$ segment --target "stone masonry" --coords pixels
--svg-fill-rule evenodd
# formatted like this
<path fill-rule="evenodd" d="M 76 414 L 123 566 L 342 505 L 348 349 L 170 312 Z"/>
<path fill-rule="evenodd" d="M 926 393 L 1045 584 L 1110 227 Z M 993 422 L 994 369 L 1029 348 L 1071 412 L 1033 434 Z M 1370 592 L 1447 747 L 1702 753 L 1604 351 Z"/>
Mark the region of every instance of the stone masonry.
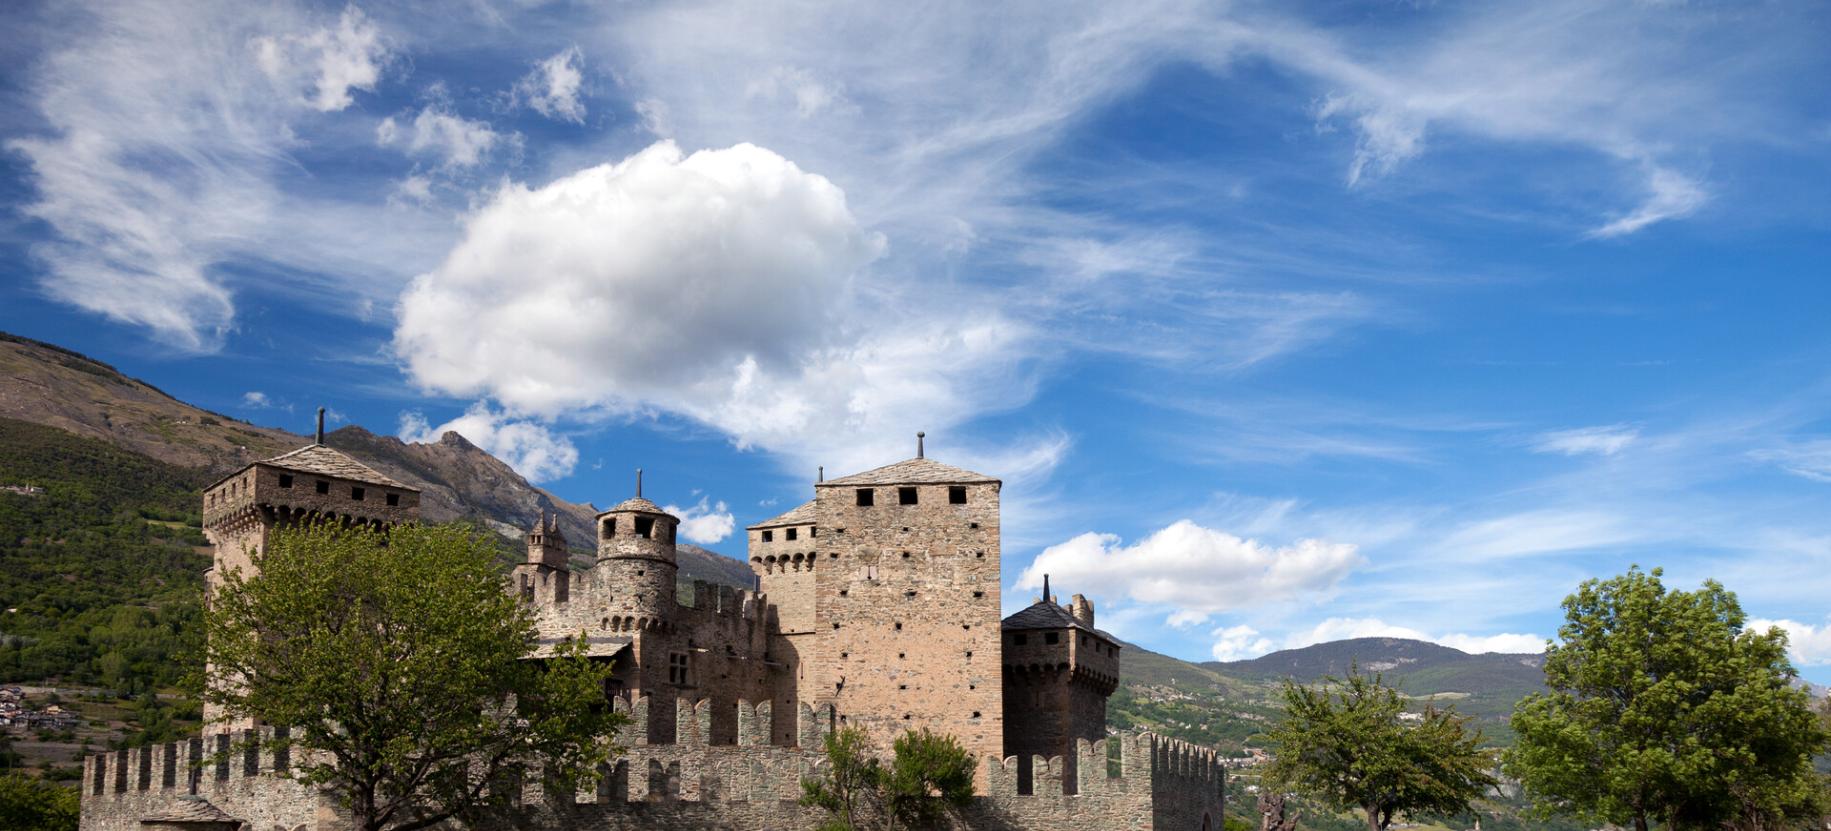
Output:
<path fill-rule="evenodd" d="M 919 450 L 916 458 L 814 485 L 813 500 L 746 530 L 758 591 L 695 583 L 688 597 L 676 590 L 675 518 L 638 493 L 597 516 L 592 567 L 577 568 L 556 520 L 544 517 L 526 534 L 527 556 L 507 582 L 537 616 L 541 654 L 567 638 L 583 636 L 593 657 L 613 663 L 610 701 L 633 720 L 618 741 L 629 749 L 579 794 L 544 794 L 537 775 L 518 785 L 520 807 L 499 820 L 504 828 L 663 829 L 799 829 L 820 819 L 796 804 L 801 780 L 822 767 L 821 741 L 834 729 L 860 726 L 882 747 L 905 730 L 923 727 L 956 736 L 981 762 L 975 804 L 957 819 L 963 829 L 1219 829 L 1224 773 L 1213 752 L 1147 734 L 1107 734 L 1104 705 L 1119 679 L 1120 643 L 1094 626 L 1093 605 L 1078 594 L 1064 607 L 1049 593 L 1009 618 L 1000 619 L 999 480 L 927 459 Z M 82 830 L 299 831 L 345 827 L 345 814 L 325 796 L 289 779 L 290 760 L 258 741 L 274 728 L 228 723 L 208 712 L 206 734 L 189 741 L 94 756 L 85 761 Z M 417 520 L 419 494 L 335 450 L 316 444 L 245 468 L 205 491 L 205 526 L 217 550 L 210 586 L 230 569 L 248 570 L 275 527 L 322 519 L 382 528 Z"/>

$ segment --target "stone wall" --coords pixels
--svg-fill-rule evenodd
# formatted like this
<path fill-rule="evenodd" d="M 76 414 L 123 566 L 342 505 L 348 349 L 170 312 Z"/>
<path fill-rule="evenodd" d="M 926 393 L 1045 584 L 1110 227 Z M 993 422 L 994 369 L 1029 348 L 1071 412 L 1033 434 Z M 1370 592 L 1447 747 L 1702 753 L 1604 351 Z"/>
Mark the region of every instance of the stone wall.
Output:
<path fill-rule="evenodd" d="M 956 735 L 976 755 L 1000 756 L 1003 743 L 1000 653 L 999 488 L 996 482 L 968 484 L 966 504 L 950 504 L 948 483 L 914 485 L 918 504 L 899 504 L 899 485 L 875 485 L 873 506 L 857 505 L 860 486 L 828 482 L 817 485 L 816 642 L 800 700 L 833 703 L 851 726 L 864 727 L 881 744 L 913 725 Z"/>
<path fill-rule="evenodd" d="M 519 806 L 494 823 L 501 829 L 588 829 L 594 831 L 635 831 L 639 829 L 750 829 L 768 831 L 813 828 L 821 815 L 797 805 L 802 779 L 819 775 L 825 759 L 816 749 L 835 721 L 830 707 L 799 707 L 796 718 L 799 748 L 770 745 L 771 705 L 741 703 L 736 707 L 734 744 L 711 743 L 713 712 L 709 701 L 675 703 L 677 744 L 649 744 L 646 727 L 649 699 L 618 699 L 615 706 L 637 718 L 617 740 L 627 748 L 597 780 L 574 793 L 547 793 L 536 773 L 519 786 Z M 1214 754 L 1148 734 L 1123 734 L 1097 742 L 1078 741 L 1072 766 L 1060 758 L 984 759 L 982 793 L 952 824 L 957 829 L 1095 829 L 1200 831 L 1220 828 L 1224 772 Z M 141 818 L 171 809 L 183 795 L 196 794 L 231 816 L 247 821 L 247 831 L 328 831 L 348 826 L 330 800 L 286 777 L 288 761 L 255 742 L 220 761 L 209 758 L 202 739 L 92 757 L 85 761 L 81 831 L 138 831 Z M 211 751 L 231 747 L 224 736 L 211 738 Z"/>

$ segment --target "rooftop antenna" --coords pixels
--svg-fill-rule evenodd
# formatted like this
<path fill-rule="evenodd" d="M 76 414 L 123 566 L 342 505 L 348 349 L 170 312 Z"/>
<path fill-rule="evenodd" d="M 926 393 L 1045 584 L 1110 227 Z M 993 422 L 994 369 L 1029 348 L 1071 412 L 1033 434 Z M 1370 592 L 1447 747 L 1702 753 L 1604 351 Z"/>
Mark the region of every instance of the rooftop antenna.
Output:
<path fill-rule="evenodd" d="M 917 433 L 918 443 L 918 448 L 917 459 L 925 458 L 924 441 L 925 433 L 920 431 Z"/>
<path fill-rule="evenodd" d="M 642 476 L 643 472 L 641 468 L 637 468 L 636 471 L 636 480 L 635 497 L 642 497 Z"/>
<path fill-rule="evenodd" d="M 316 433 L 315 444 L 320 445 L 324 445 L 324 425 L 326 409 L 323 407 L 318 407 L 316 417 Z"/>

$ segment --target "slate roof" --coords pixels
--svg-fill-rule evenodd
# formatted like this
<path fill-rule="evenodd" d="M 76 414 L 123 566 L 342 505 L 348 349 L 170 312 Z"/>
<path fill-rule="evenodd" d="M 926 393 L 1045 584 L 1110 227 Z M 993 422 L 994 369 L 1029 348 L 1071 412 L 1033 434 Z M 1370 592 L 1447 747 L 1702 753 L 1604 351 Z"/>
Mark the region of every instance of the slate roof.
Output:
<path fill-rule="evenodd" d="M 815 502 L 809 501 L 777 516 L 749 526 L 748 529 L 754 529 L 790 525 L 810 524 L 816 521 Z"/>
<path fill-rule="evenodd" d="M 395 488 L 415 490 L 378 472 L 342 452 L 323 445 L 312 444 L 273 458 L 258 461 L 254 463 L 310 474 L 321 475 Z"/>
<path fill-rule="evenodd" d="M 889 485 L 904 484 L 965 484 L 1000 483 L 998 479 L 924 458 L 914 458 L 860 473 L 821 482 L 816 487 L 835 486 Z"/>
<path fill-rule="evenodd" d="M 1050 600 L 1040 600 L 1030 606 L 1005 618 L 1001 624 L 1001 630 L 1026 630 L 1071 628 L 1093 633 L 1116 643 L 1118 639 L 1108 633 L 1085 625 L 1073 617 L 1069 610 Z"/>
<path fill-rule="evenodd" d="M 626 512 L 631 511 L 658 514 L 667 514 L 662 508 L 646 498 L 638 496 L 627 499 L 599 514 L 614 512 Z"/>
<path fill-rule="evenodd" d="M 628 636 L 587 636 L 586 643 L 588 657 L 612 657 L 627 648 L 634 640 Z M 542 637 L 539 641 L 531 657 L 540 658 L 553 657 L 559 645 L 571 639 L 570 637 Z"/>
<path fill-rule="evenodd" d="M 161 823 L 192 824 L 231 824 L 240 825 L 241 821 L 227 814 L 202 797 L 194 795 L 183 795 L 178 797 L 161 811 L 148 815 L 139 821 L 144 824 Z"/>

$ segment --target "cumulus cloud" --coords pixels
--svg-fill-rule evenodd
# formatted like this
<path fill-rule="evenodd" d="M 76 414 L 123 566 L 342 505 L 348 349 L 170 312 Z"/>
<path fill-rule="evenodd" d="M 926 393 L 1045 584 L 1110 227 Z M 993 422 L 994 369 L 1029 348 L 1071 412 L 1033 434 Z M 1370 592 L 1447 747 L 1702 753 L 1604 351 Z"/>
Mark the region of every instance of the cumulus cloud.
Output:
<path fill-rule="evenodd" d="M 563 477 L 571 473 L 578 461 L 578 451 L 569 439 L 536 422 L 514 419 L 483 404 L 475 404 L 458 417 L 436 427 L 430 426 L 426 418 L 416 410 L 401 414 L 398 434 L 402 440 L 415 443 L 436 442 L 446 432 L 456 432 L 475 445 L 501 460 L 530 481 L 541 482 Z"/>
<path fill-rule="evenodd" d="M 302 34 L 257 37 L 252 42 L 255 59 L 262 71 L 276 83 L 298 89 L 302 100 L 321 112 L 341 110 L 353 104 L 352 90 L 373 91 L 389 51 L 378 28 L 354 5 L 345 8 L 335 26 L 327 26 Z"/>
<path fill-rule="evenodd" d="M 1291 649 L 1338 640 L 1361 638 L 1399 638 L 1431 642 L 1473 654 L 1493 652 L 1520 654 L 1536 654 L 1544 651 L 1546 639 L 1537 635 L 1507 633 L 1479 636 L 1458 633 L 1434 636 L 1414 628 L 1391 624 L 1376 618 L 1353 618 L 1337 617 L 1327 619 L 1308 630 L 1294 633 L 1286 638 L 1284 648 Z"/>
<path fill-rule="evenodd" d="M 586 110 L 581 98 L 583 79 L 583 56 L 578 47 L 573 46 L 537 63 L 532 71 L 517 82 L 513 90 L 513 96 L 516 101 L 551 119 L 582 125 Z"/>
<path fill-rule="evenodd" d="M 663 506 L 664 510 L 680 519 L 678 530 L 680 535 L 689 542 L 704 545 L 716 544 L 729 537 L 735 527 L 735 518 L 722 500 L 712 504 L 707 497 L 702 497 L 696 504 L 685 507 L 670 504 Z"/>
<path fill-rule="evenodd" d="M 1753 631 L 1765 631 L 1772 626 L 1786 631 L 1788 638 L 1788 652 L 1796 666 L 1831 666 L 1831 620 L 1817 626 L 1788 619 L 1772 619 L 1756 618 L 1746 621 L 1745 629 Z"/>
<path fill-rule="evenodd" d="M 839 187 L 768 150 L 747 144 L 686 154 L 665 140 L 617 163 L 587 168 L 538 188 L 509 183 L 469 217 L 462 239 L 439 267 L 417 278 L 401 298 L 394 348 L 413 379 L 428 390 L 494 400 L 511 411 L 550 417 L 583 412 L 669 412 L 715 427 L 741 446 L 796 451 L 849 445 L 852 437 L 873 437 L 880 445 L 857 444 L 855 452 L 874 455 L 918 429 L 939 430 L 983 409 L 988 399 L 1023 395 L 1026 387 L 1008 378 L 1021 361 L 1024 330 L 992 309 L 981 311 L 940 304 L 943 292 L 899 303 L 898 289 L 879 284 L 860 292 L 864 271 L 885 249 L 883 237 L 860 226 Z M 855 460 L 825 457 L 832 470 Z"/>
<path fill-rule="evenodd" d="M 1215 660 L 1224 662 L 1249 659 L 1263 655 L 1274 650 L 1272 642 L 1250 626 L 1237 625 L 1216 629 L 1212 634 L 1214 641 L 1211 652 Z"/>
<path fill-rule="evenodd" d="M 484 121 L 467 119 L 452 112 L 441 104 L 429 104 L 420 110 L 409 123 L 402 124 L 393 117 L 386 118 L 377 126 L 377 142 L 384 146 L 401 146 L 409 154 L 431 156 L 450 169 L 476 166 L 503 138 Z"/>
<path fill-rule="evenodd" d="M 1572 456 L 1589 454 L 1611 456 L 1621 451 L 1638 439 L 1638 429 L 1625 425 L 1609 425 L 1548 432 L 1538 436 L 1533 446 L 1534 450 L 1541 453 L 1555 453 Z"/>
<path fill-rule="evenodd" d="M 248 408 L 257 409 L 265 409 L 274 406 L 273 403 L 265 393 L 260 391 L 249 391 L 243 394 L 243 405 Z"/>
<path fill-rule="evenodd" d="M 1284 600 L 1331 589 L 1362 561 L 1355 545 L 1306 539 L 1287 546 L 1273 546 L 1180 520 L 1129 546 L 1114 534 L 1087 533 L 1043 550 L 1017 580 L 1017 588 L 1039 588 L 1046 573 L 1062 585 L 1096 586 L 1103 595 L 1171 609 L 1169 622 L 1174 625 L 1198 624 L 1218 612 Z"/>

